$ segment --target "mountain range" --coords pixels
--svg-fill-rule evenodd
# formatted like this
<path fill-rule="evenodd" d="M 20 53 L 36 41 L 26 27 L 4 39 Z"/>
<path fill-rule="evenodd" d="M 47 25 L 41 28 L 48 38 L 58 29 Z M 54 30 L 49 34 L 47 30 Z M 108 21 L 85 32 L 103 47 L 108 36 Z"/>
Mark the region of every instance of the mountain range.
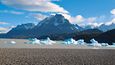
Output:
<path fill-rule="evenodd" d="M 84 30 L 91 29 L 95 29 L 96 28 L 104 32 L 114 29 L 115 29 L 115 23 L 112 23 L 108 25 L 105 23 L 104 23 L 99 26 L 95 26 L 95 27 L 92 25 L 86 25 L 84 28 L 83 26 Z"/>
<path fill-rule="evenodd" d="M 32 37 L 40 38 L 53 36 L 57 36 L 63 34 L 70 34 L 80 31 L 78 30 L 82 30 L 82 27 L 78 26 L 77 24 L 75 25 L 70 23 L 65 17 L 60 14 L 59 14 L 54 15 L 56 16 L 52 15 L 51 16 L 46 18 L 40 22 L 36 25 L 32 23 L 30 23 L 19 25 L 14 28 L 8 32 L 5 36 L 11 38 L 27 38 L 31 37 L 34 38 Z"/>
<path fill-rule="evenodd" d="M 89 40 L 93 38 L 94 38 L 100 42 L 109 42 L 109 43 L 113 43 L 114 42 L 111 38 L 110 40 L 108 38 L 110 37 L 113 36 L 113 38 L 115 38 L 114 33 L 114 31 L 108 31 L 109 30 L 115 29 L 115 24 L 112 24 L 108 26 L 103 24 L 104 25 L 102 25 L 98 27 L 93 29 L 89 27 L 90 28 L 85 28 L 85 29 L 76 24 L 71 24 L 65 17 L 60 14 L 55 14 L 57 15 L 51 15 L 51 16 L 46 18 L 40 22 L 36 25 L 32 23 L 23 24 L 19 25 L 14 28 L 11 29 L 8 33 L 4 34 L 0 34 L 0 38 L 37 38 L 41 39 L 49 37 L 54 40 L 63 40 L 69 38 L 73 38 L 77 40 L 79 39 L 83 39 L 87 42 L 91 42 Z M 102 39 L 105 35 L 106 35 L 106 36 L 105 38 L 107 38 L 108 40 L 109 41 L 104 41 L 105 39 L 102 40 Z M 110 33 L 111 34 L 111 36 L 109 36 Z M 111 32 L 109 33 L 107 32 Z M 106 34 L 108 34 L 109 35 L 107 35 Z"/>

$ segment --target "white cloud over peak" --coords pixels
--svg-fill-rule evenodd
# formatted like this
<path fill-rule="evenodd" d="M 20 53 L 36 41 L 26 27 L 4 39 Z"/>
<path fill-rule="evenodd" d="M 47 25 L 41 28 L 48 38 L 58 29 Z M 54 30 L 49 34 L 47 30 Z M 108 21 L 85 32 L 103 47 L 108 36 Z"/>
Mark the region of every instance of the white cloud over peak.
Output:
<path fill-rule="evenodd" d="M 47 17 L 49 16 L 45 15 L 38 13 L 40 14 L 33 14 L 31 15 L 35 17 L 33 18 L 36 18 L 38 20 L 42 20 L 46 18 Z"/>
<path fill-rule="evenodd" d="M 110 21 L 105 23 L 105 25 L 108 25 L 115 24 L 115 18 L 114 18 Z"/>
<path fill-rule="evenodd" d="M 81 15 L 76 15 L 75 17 L 68 14 L 62 14 L 64 17 L 70 21 L 70 23 L 75 24 L 79 24 L 86 23 L 84 24 L 92 23 L 92 25 L 95 21 L 96 23 L 97 17 L 92 17 L 86 18 Z"/>
<path fill-rule="evenodd" d="M 77 24 L 81 23 L 85 20 L 83 16 L 82 15 L 78 15 L 74 17 L 70 17 L 72 18 L 70 19 L 73 24 Z"/>
<path fill-rule="evenodd" d="M 65 14 L 61 13 L 64 17 L 70 21 L 70 23 L 75 24 L 76 24 L 80 23 L 84 21 L 84 17 L 81 15 L 76 15 L 75 17 L 68 14 Z"/>
<path fill-rule="evenodd" d="M 46 12 L 53 12 L 66 13 L 70 13 L 62 7 L 58 5 L 53 3 L 49 0 L 48 1 L 36 0 L 1 0 L 1 3 L 14 8 L 23 10 L 32 11 Z"/>
<path fill-rule="evenodd" d="M 91 18 L 87 18 L 86 21 L 92 23 L 90 22 L 95 22 L 97 18 L 95 17 L 89 17 Z"/>

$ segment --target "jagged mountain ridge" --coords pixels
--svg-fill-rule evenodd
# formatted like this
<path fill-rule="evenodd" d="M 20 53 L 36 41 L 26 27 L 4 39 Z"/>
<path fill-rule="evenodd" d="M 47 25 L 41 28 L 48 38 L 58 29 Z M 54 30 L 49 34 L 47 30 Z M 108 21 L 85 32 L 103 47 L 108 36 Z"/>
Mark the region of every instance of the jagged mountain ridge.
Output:
<path fill-rule="evenodd" d="M 7 33 L 7 36 L 12 37 L 18 37 L 16 38 L 21 37 L 26 37 L 24 38 L 29 37 L 37 37 L 38 38 L 42 36 L 49 36 L 53 35 L 68 34 L 74 33 L 78 31 L 80 30 L 78 29 L 82 28 L 80 26 L 71 24 L 65 17 L 60 14 L 56 14 L 55 16 L 53 15 L 49 17 L 46 18 L 40 22 L 36 25 L 35 25 L 32 23 L 30 23 L 19 25 L 11 30 Z"/>
<path fill-rule="evenodd" d="M 115 29 L 115 23 L 111 23 L 113 24 L 107 25 L 103 24 L 97 28 L 105 32 L 110 30 Z"/>
<path fill-rule="evenodd" d="M 39 33 L 39 35 L 44 36 L 44 35 L 49 35 L 49 34 L 64 34 L 64 33 L 73 33 L 73 32 L 77 32 L 79 29 L 78 28 L 80 28 L 80 26 L 75 26 L 72 24 L 68 20 L 64 18 L 65 17 L 59 14 L 56 14 L 55 16 L 51 16 L 43 20 L 43 21 L 41 21 L 40 23 L 38 23 L 38 25 L 33 30 L 37 30 L 38 32 L 40 31 L 41 33 Z M 34 33 L 35 36 L 37 33 Z M 40 30 L 38 31 L 38 30 Z M 77 27 L 77 28 L 76 27 Z"/>

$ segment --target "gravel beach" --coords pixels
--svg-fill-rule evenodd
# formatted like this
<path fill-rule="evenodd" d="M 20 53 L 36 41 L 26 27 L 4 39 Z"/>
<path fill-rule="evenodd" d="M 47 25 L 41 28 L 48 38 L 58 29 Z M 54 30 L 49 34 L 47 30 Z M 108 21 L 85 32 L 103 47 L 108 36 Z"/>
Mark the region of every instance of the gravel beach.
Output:
<path fill-rule="evenodd" d="M 61 43 L 59 42 L 55 43 L 57 44 L 49 45 L 40 45 L 26 44 L 24 43 L 29 41 L 28 40 L 22 39 L 0 39 L 0 65 L 115 65 L 115 48 L 99 47 L 93 47 L 83 46 L 67 45 L 62 45 L 57 43 Z M 12 44 L 8 42 L 10 42 L 15 40 L 16 44 Z"/>
<path fill-rule="evenodd" d="M 115 65 L 115 50 L 105 49 L 107 50 L 103 49 L 99 49 L 101 50 L 95 49 L 36 49 L 34 48 L 35 49 L 30 48 L 32 49 L 26 49 L 28 48 L 24 49 L 20 48 L 21 49 L 17 48 L 19 49 L 15 48 L 1 48 L 0 51 L 0 65 Z"/>

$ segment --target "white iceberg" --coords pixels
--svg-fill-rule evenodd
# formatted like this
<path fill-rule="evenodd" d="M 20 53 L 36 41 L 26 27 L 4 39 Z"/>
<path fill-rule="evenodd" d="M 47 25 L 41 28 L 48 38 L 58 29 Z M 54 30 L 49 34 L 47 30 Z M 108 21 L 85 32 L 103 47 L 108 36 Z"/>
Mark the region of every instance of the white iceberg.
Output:
<path fill-rule="evenodd" d="M 73 44 L 77 44 L 77 42 L 72 38 L 68 38 L 70 39 L 66 39 L 64 42 L 64 44 L 68 45 Z"/>
<path fill-rule="evenodd" d="M 79 45 L 85 45 L 86 44 L 83 39 L 79 39 L 81 40 L 77 40 L 76 43 Z"/>
<path fill-rule="evenodd" d="M 85 45 L 86 44 L 83 39 L 77 40 L 77 41 L 72 38 L 68 39 L 67 38 L 64 42 L 64 44 L 68 45 L 72 44 L 77 45 Z"/>
<path fill-rule="evenodd" d="M 97 43 L 99 42 L 94 39 L 89 40 L 91 41 L 90 47 L 91 46 L 99 47 L 102 46 L 100 43 Z"/>
<path fill-rule="evenodd" d="M 40 42 L 41 44 L 50 45 L 54 45 L 52 44 L 57 42 L 50 40 L 49 36 L 46 40 L 41 40 Z"/>
<path fill-rule="evenodd" d="M 29 39 L 29 43 L 28 41 L 27 44 L 40 44 L 40 40 L 39 40 L 36 38 L 32 39 Z"/>

